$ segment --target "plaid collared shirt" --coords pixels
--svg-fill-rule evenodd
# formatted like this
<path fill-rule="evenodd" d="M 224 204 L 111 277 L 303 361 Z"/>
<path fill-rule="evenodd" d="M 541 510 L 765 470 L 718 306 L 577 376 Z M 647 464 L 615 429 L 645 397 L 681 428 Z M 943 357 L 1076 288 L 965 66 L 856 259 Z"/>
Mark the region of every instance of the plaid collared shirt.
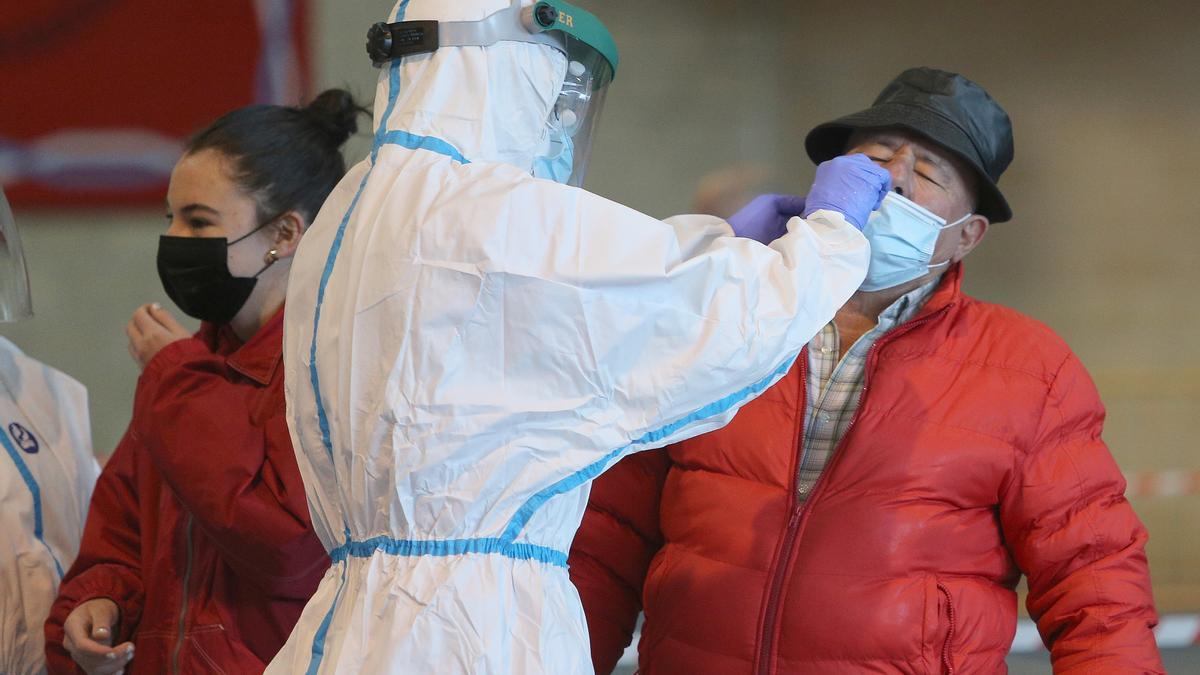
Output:
<path fill-rule="evenodd" d="M 911 320 L 924 305 L 940 281 L 940 277 L 902 296 L 881 313 L 876 327 L 859 338 L 839 364 L 840 336 L 834 323 L 830 321 L 808 345 L 808 368 L 802 458 L 797 478 L 797 496 L 800 502 L 805 502 L 857 411 L 864 381 L 867 356 L 877 340 L 891 330 Z"/>

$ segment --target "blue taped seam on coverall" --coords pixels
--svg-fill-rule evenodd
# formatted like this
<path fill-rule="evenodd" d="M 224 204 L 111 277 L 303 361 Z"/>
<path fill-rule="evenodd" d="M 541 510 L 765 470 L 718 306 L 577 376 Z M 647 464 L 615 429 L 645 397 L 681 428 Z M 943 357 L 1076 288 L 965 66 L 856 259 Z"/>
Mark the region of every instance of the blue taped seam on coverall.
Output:
<path fill-rule="evenodd" d="M 49 552 L 55 564 L 59 579 L 65 574 L 56 555 L 44 538 L 41 492 L 38 483 L 4 430 L 0 429 L 0 441 L 4 446 L 8 454 L 16 466 L 18 472 L 24 481 L 32 496 L 34 514 L 34 536 Z"/>

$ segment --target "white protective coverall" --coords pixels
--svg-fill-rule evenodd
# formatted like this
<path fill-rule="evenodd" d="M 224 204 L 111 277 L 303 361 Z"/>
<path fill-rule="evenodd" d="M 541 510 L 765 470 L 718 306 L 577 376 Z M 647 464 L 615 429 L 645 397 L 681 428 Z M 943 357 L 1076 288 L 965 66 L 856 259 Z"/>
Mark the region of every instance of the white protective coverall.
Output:
<path fill-rule="evenodd" d="M 623 456 L 714 430 L 786 372 L 805 343 L 827 323 L 865 277 L 869 245 L 839 214 L 825 211 L 789 221 L 789 233 L 769 246 L 733 236 L 728 223 L 706 215 L 657 220 L 593 194 L 528 175 L 567 66 L 561 52 L 539 45 L 503 41 L 490 47 L 449 48 L 387 64 L 380 75 L 375 106 L 376 142 L 370 157 L 351 169 L 317 216 L 294 260 L 288 292 L 284 355 L 289 420 L 315 526 L 334 562 L 268 673 L 592 673 L 583 609 L 566 570 L 567 553 L 587 503 L 590 481 Z M 508 5 L 508 0 L 411 1 L 398 4 L 390 20 L 478 20 Z"/>
<path fill-rule="evenodd" d="M 86 388 L 72 378 L 29 357 L 6 338 L 0 337 L 0 466 L 0 674 L 13 675 L 45 672 L 43 625 L 56 596 L 60 580 L 77 555 L 92 491 L 100 470 L 92 451 Z"/>

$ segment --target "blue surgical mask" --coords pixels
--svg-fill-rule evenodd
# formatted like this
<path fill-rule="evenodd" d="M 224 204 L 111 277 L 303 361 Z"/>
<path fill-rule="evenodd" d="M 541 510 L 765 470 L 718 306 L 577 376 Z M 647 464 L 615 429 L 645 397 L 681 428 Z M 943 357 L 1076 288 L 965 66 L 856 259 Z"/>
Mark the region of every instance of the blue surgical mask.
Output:
<path fill-rule="evenodd" d="M 570 136 L 561 133 L 557 133 L 551 138 L 547 155 L 535 158 L 532 167 L 532 173 L 534 177 L 550 180 L 566 185 L 572 174 L 574 167 L 574 148 Z"/>
<path fill-rule="evenodd" d="M 931 264 L 935 246 L 940 232 L 963 222 L 973 214 L 969 213 L 949 225 L 944 219 L 895 192 L 888 192 L 878 211 L 872 212 L 863 231 L 871 246 L 871 255 L 867 276 L 859 290 L 876 291 L 895 287 L 923 276 L 933 269 L 949 265 L 949 261 Z"/>

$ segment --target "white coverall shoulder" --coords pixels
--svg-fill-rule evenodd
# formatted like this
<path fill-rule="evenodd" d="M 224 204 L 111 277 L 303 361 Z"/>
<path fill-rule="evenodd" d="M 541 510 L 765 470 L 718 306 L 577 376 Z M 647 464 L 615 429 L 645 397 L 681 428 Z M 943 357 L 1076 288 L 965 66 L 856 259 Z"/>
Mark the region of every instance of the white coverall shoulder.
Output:
<path fill-rule="evenodd" d="M 487 47 L 448 48 L 384 65 L 376 94 L 374 150 L 335 189 L 302 242 L 291 269 L 283 356 L 289 422 L 316 529 L 335 561 L 268 673 L 591 673 L 587 631 L 578 597 L 566 571 L 566 553 L 583 514 L 591 479 L 623 456 L 721 427 L 744 404 L 784 374 L 802 347 L 861 283 L 868 259 L 866 239 L 844 222 L 790 221 L 788 234 L 769 246 L 734 237 L 727 223 L 703 216 L 660 221 L 588 192 L 528 175 L 565 70 L 564 55 L 546 46 L 506 42 Z M 504 0 L 398 3 L 391 20 L 475 20 L 509 5 Z"/>
<path fill-rule="evenodd" d="M 91 493 L 100 470 L 92 451 L 86 389 L 76 380 L 27 356 L 8 339 L 0 337 L 0 534 L 0 673 L 35 673 L 44 671 L 43 627 L 63 574 L 77 555 Z"/>

